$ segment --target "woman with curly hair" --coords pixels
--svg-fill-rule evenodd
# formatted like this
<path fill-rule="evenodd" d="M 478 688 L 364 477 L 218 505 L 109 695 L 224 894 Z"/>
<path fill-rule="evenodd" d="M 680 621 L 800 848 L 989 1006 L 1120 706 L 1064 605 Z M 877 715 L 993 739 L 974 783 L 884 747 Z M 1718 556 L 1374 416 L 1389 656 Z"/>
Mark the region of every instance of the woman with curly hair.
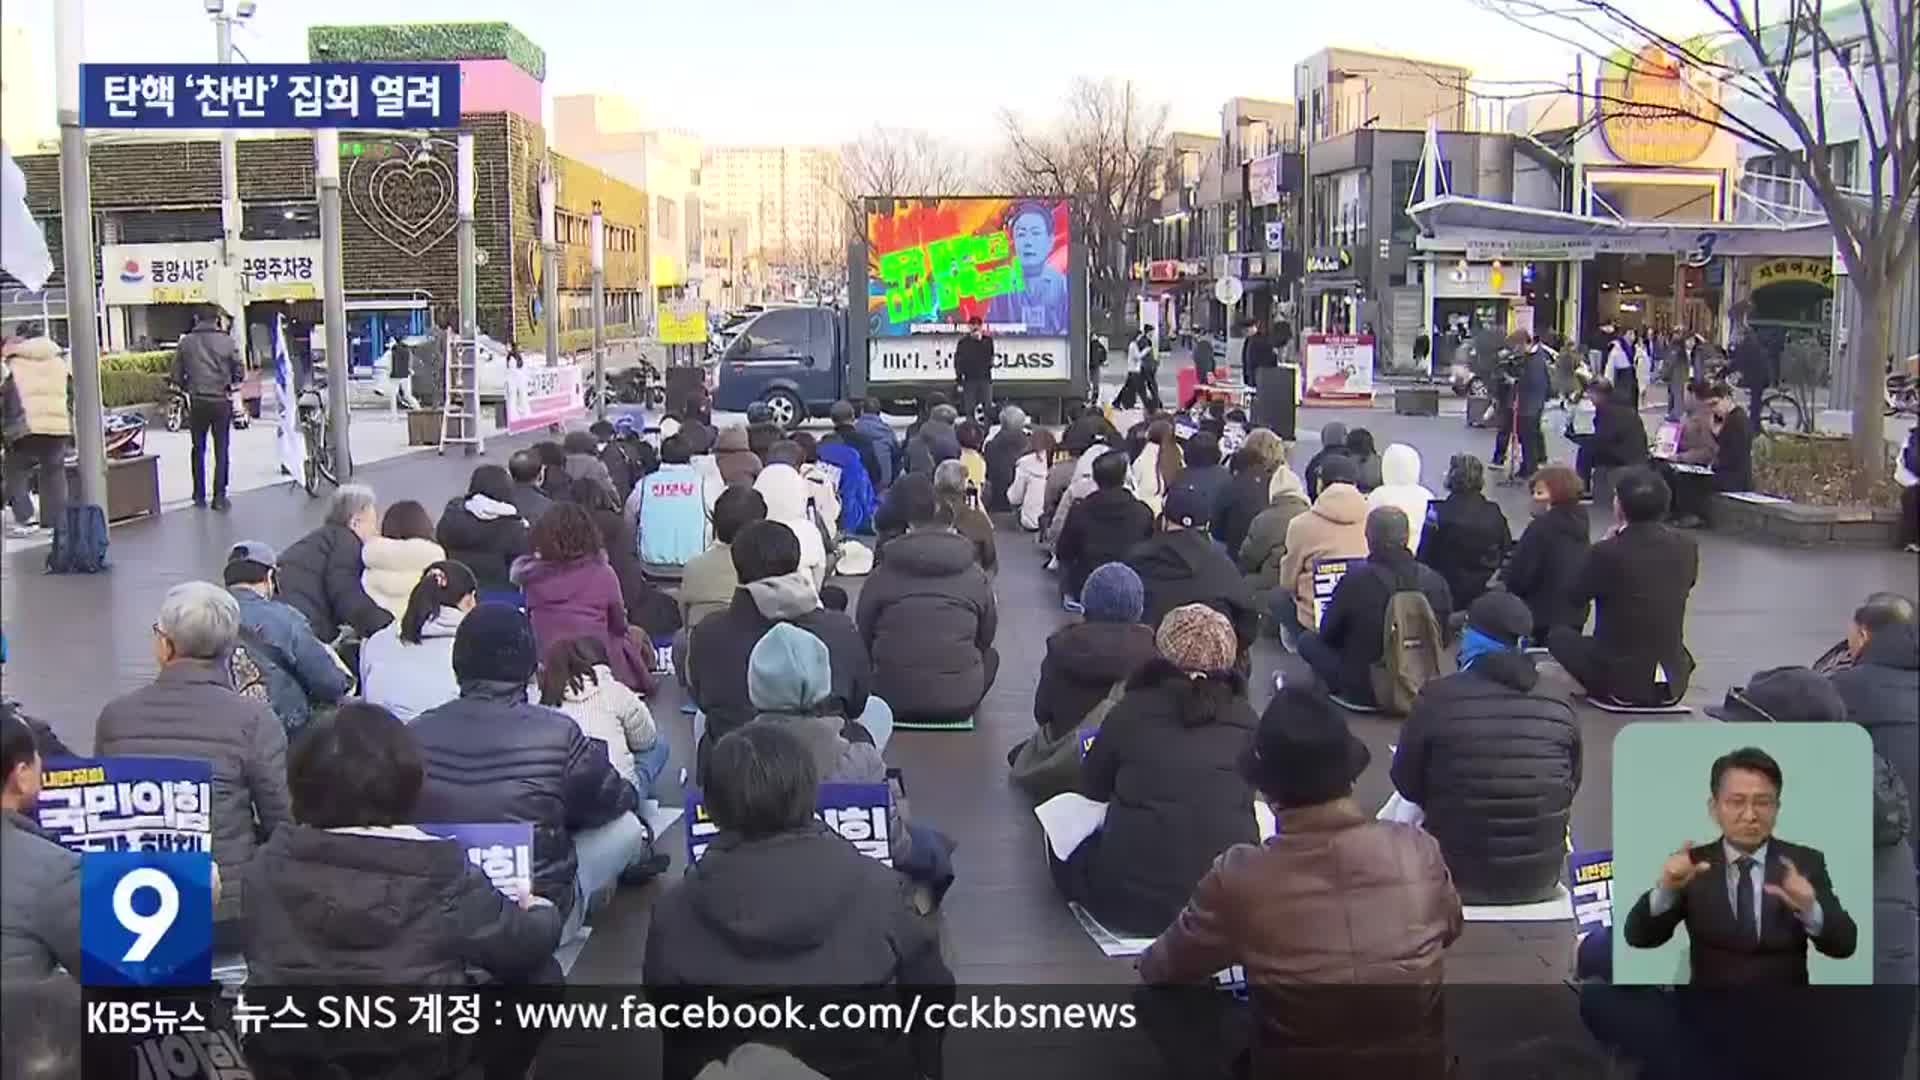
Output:
<path fill-rule="evenodd" d="M 514 561 L 511 574 L 513 582 L 523 590 L 537 645 L 543 654 L 556 642 L 575 637 L 588 637 L 602 643 L 616 679 L 643 694 L 650 692 L 647 651 L 630 637 L 626 606 L 619 579 L 609 562 L 600 531 L 589 512 L 576 503 L 556 503 L 541 518 L 531 535 L 532 554 Z"/>

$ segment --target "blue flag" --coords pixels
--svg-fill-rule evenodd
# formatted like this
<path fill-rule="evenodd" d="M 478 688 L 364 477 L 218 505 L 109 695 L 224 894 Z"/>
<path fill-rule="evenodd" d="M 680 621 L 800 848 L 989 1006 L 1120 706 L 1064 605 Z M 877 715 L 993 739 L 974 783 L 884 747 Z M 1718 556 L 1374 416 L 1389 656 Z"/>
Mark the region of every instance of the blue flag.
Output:
<path fill-rule="evenodd" d="M 281 464 L 297 484 L 302 480 L 306 458 L 304 441 L 300 430 L 296 400 L 297 393 L 295 379 L 284 335 L 284 316 L 275 316 L 273 343 L 276 396 L 279 408 L 277 442 Z"/>

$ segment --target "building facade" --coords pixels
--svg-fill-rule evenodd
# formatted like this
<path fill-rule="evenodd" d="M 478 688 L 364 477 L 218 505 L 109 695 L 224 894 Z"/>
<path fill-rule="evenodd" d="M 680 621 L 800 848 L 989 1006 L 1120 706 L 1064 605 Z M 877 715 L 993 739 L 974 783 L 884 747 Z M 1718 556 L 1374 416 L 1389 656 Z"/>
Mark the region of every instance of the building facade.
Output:
<path fill-rule="evenodd" d="M 844 286 L 843 269 L 848 238 L 847 210 L 842 188 L 839 150 L 831 147 L 787 146 L 714 146 L 706 151 L 704 172 L 710 200 L 720 213 L 747 221 L 748 249 L 768 268 L 769 286 L 786 299 L 822 298 Z"/>

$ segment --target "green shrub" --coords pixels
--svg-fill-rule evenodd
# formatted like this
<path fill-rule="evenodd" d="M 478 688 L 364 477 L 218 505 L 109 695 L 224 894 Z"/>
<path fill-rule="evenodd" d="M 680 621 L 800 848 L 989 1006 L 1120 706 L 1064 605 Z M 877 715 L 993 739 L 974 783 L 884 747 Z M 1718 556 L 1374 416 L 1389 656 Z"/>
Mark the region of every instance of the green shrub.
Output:
<path fill-rule="evenodd" d="M 171 372 L 175 350 L 152 350 L 146 351 L 107 353 L 100 358 L 102 372 L 136 372 L 165 375 Z"/>
<path fill-rule="evenodd" d="M 101 377 L 103 403 L 106 408 L 115 408 L 159 402 L 165 397 L 167 386 L 167 376 L 150 372 L 127 370 L 103 371 Z"/>
<path fill-rule="evenodd" d="M 1847 436 L 1780 432 L 1754 441 L 1753 451 L 1755 489 L 1812 505 L 1839 507 L 1859 506 L 1861 501 L 1853 495 L 1855 474 L 1850 440 Z M 1870 484 L 1867 505 L 1889 509 L 1898 505 L 1898 486 L 1892 481 L 1890 461 L 1884 463 Z"/>
<path fill-rule="evenodd" d="M 324 25 L 308 27 L 309 59 L 315 62 L 417 61 L 444 61 L 470 59 L 505 59 L 542 82 L 547 70 L 544 50 L 506 22 L 444 22 L 377 25 Z"/>

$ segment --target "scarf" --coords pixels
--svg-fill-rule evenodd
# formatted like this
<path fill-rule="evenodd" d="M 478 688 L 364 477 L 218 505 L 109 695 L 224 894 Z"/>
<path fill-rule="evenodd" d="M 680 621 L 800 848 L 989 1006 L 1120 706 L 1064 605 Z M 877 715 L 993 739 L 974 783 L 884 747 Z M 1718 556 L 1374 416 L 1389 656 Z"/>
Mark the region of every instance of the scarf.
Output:
<path fill-rule="evenodd" d="M 1457 657 L 1458 670 L 1467 671 L 1477 660 L 1483 656 L 1495 653 L 1512 651 L 1522 646 L 1519 642 L 1511 644 L 1499 640 L 1470 625 L 1464 629 L 1458 648 Z"/>
<path fill-rule="evenodd" d="M 464 502 L 464 507 L 477 518 L 483 521 L 491 521 L 518 515 L 517 507 L 510 503 L 504 503 L 482 494 L 472 494 Z"/>

